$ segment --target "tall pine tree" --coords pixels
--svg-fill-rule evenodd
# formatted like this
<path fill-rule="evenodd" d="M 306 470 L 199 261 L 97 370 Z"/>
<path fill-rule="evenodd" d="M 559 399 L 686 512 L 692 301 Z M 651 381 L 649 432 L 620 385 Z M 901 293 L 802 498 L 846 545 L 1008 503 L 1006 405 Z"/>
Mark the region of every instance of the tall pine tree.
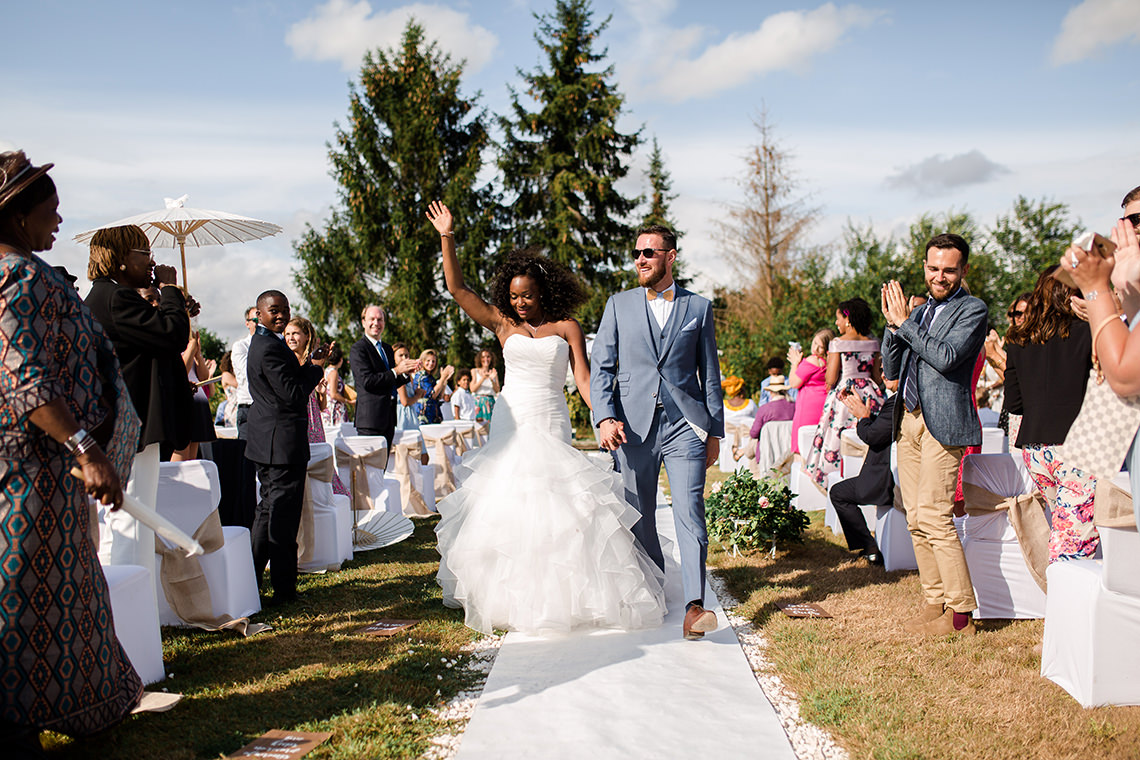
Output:
<path fill-rule="evenodd" d="M 682 233 L 677 227 L 673 219 L 670 204 L 677 196 L 672 190 L 672 180 L 665 163 L 657 138 L 652 139 L 652 150 L 650 154 L 649 165 L 646 175 L 650 188 L 648 199 L 648 207 L 640 226 L 659 225 L 669 226 L 680 237 Z"/>
<path fill-rule="evenodd" d="M 314 322 L 347 344 L 360 333 L 359 316 L 364 304 L 383 301 L 388 315 L 386 340 L 407 342 L 414 350 L 445 348 L 449 361 L 470 362 L 477 328 L 459 313 L 442 288 L 438 236 L 424 216 L 430 200 L 441 199 L 454 213 L 459 245 L 481 254 L 491 248 L 497 226 L 497 203 L 491 187 L 476 185 L 489 142 L 485 114 L 459 92 L 462 69 L 424 37 L 423 29 L 413 21 L 406 27 L 400 49 L 367 54 L 358 85 L 351 87 L 348 126 L 336 125 L 336 146 L 330 146 L 331 174 L 339 185 L 343 208 L 334 212 L 321 233 L 309 227 L 294 248 L 301 264 L 294 276 Z M 478 288 L 494 261 L 481 255 L 463 256 L 467 281 Z"/>
<path fill-rule="evenodd" d="M 511 242 L 515 247 L 535 246 L 578 273 L 591 292 L 591 299 L 579 315 L 588 330 L 597 324 L 607 297 L 625 283 L 625 251 L 633 246 L 631 220 L 639 199 L 622 196 L 615 185 L 627 175 L 632 154 L 639 143 L 639 133 L 625 134 L 616 129 L 624 99 L 613 83 L 613 66 L 597 70 L 607 51 L 595 52 L 595 44 L 610 20 L 594 25 L 589 0 L 557 0 L 552 14 L 539 16 L 535 38 L 545 54 L 546 66 L 529 73 L 518 72 L 526 84 L 526 93 L 537 109 L 531 112 L 512 89 L 511 116 L 499 118 L 505 135 L 500 160 L 504 186 L 513 200 Z"/>

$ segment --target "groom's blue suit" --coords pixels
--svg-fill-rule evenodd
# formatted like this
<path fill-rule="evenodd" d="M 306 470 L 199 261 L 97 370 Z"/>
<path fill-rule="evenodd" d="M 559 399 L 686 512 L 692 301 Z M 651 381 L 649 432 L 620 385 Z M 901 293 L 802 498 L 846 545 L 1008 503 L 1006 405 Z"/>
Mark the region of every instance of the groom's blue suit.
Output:
<path fill-rule="evenodd" d="M 656 529 L 655 514 L 659 472 L 664 461 L 669 480 L 680 552 L 685 601 L 703 601 L 707 544 L 703 493 L 705 482 L 706 436 L 724 437 L 723 404 L 711 301 L 677 286 L 669 319 L 660 329 L 647 304 L 646 289 L 638 288 L 614 295 L 608 301 L 592 348 L 590 392 L 595 420 L 615 419 L 623 423 L 627 440 L 616 453 L 628 500 L 643 515 L 633 531 L 650 557 L 663 569 L 664 560 Z"/>

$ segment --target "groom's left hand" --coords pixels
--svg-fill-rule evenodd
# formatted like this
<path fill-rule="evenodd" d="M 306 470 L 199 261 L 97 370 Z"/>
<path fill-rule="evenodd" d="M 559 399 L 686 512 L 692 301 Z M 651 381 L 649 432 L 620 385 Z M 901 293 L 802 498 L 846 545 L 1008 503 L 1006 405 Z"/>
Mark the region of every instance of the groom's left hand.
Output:
<path fill-rule="evenodd" d="M 706 443 L 706 469 L 712 467 L 719 457 L 720 449 L 720 439 L 715 437 L 709 436 Z"/>

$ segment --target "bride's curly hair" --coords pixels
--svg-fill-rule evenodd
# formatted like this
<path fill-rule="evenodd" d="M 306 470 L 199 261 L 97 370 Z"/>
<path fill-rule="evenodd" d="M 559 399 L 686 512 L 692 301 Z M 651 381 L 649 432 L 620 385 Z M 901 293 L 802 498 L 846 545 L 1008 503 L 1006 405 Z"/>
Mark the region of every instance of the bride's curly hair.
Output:
<path fill-rule="evenodd" d="M 576 310 L 587 300 L 588 294 L 581 282 L 569 269 L 538 253 L 533 249 L 515 250 L 498 266 L 490 282 L 490 302 L 504 315 L 518 322 L 519 318 L 510 301 L 510 283 L 516 277 L 524 275 L 529 277 L 535 282 L 539 292 L 539 302 L 545 318 L 550 321 L 559 321 L 571 318 Z"/>

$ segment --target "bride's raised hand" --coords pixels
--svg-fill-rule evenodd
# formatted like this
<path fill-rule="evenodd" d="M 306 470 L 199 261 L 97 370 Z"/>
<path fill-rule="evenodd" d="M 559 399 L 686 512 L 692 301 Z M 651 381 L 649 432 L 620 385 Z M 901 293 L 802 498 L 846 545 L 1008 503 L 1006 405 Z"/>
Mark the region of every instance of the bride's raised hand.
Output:
<path fill-rule="evenodd" d="M 453 230 L 453 218 L 449 209 L 441 201 L 434 201 L 430 204 L 426 215 L 429 220 L 437 231 L 443 236 L 448 236 L 452 234 Z"/>

